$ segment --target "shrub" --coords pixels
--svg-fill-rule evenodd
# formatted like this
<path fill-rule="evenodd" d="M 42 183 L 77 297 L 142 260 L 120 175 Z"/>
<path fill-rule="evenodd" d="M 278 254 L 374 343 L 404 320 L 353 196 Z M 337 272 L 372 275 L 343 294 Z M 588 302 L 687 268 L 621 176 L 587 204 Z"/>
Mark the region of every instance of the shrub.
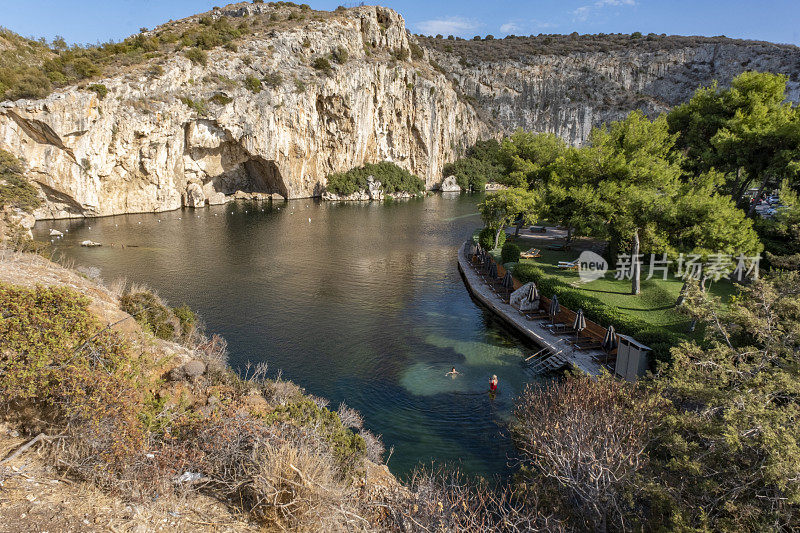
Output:
<path fill-rule="evenodd" d="M 178 319 L 182 338 L 186 338 L 191 334 L 197 324 L 198 318 L 196 314 L 185 304 L 180 305 L 182 306 L 172 308 L 173 315 Z"/>
<path fill-rule="evenodd" d="M 181 322 L 169 308 L 163 303 L 159 297 L 150 291 L 140 290 L 140 291 L 124 293 L 120 299 L 120 308 L 129 314 L 148 331 L 158 338 L 166 340 L 172 340 L 180 336 Z"/>
<path fill-rule="evenodd" d="M 283 405 L 276 406 L 264 419 L 271 422 L 290 421 L 303 427 L 312 428 L 331 445 L 331 450 L 339 465 L 344 471 L 353 471 L 366 452 L 363 438 L 351 431 L 343 425 L 337 414 L 325 408 L 321 408 L 310 398 L 303 396 Z"/>
<path fill-rule="evenodd" d="M 244 87 L 251 91 L 253 93 L 259 93 L 262 89 L 261 80 L 254 76 L 248 75 L 245 79 L 243 83 Z"/>
<path fill-rule="evenodd" d="M 74 470 L 89 477 L 106 477 L 122 471 L 133 454 L 143 447 L 144 434 L 136 414 L 143 401 L 141 391 L 147 388 L 137 361 L 132 357 L 128 346 L 118 334 L 98 322 L 88 311 L 89 300 L 71 289 L 60 287 L 39 287 L 31 289 L 0 285 L 0 401 L 6 408 L 24 402 L 35 405 L 48 412 L 48 420 L 56 420 L 65 439 L 80 438 L 88 442 L 89 450 L 71 445 L 61 458 L 61 466 L 71 466 L 70 458 L 76 459 Z"/>
<path fill-rule="evenodd" d="M 160 76 L 164 74 L 164 69 L 162 65 L 156 64 L 151 67 L 148 71 L 148 75 L 152 77 L 156 77 Z"/>
<path fill-rule="evenodd" d="M 189 49 L 184 52 L 184 56 L 189 59 L 192 63 L 201 65 L 205 66 L 207 63 L 207 53 L 203 49 L 195 47 Z"/>
<path fill-rule="evenodd" d="M 226 105 L 234 100 L 233 98 L 223 93 L 216 93 L 211 97 L 210 101 L 216 104 L 221 105 Z"/>
<path fill-rule="evenodd" d="M 411 57 L 416 60 L 422 59 L 424 56 L 423 48 L 416 43 L 409 43 Z"/>
<path fill-rule="evenodd" d="M 321 57 L 317 57 L 312 63 L 312 67 L 317 70 L 322 72 L 327 75 L 330 75 L 332 72 L 332 67 L 328 59 Z"/>
<path fill-rule="evenodd" d="M 559 507 L 577 512 L 576 523 L 585 523 L 594 531 L 605 530 L 607 525 L 626 523 L 617 514 L 626 501 L 638 471 L 647 463 L 646 448 L 653 423 L 647 408 L 648 398 L 638 389 L 606 374 L 597 379 L 586 376 L 572 377 L 543 386 L 528 386 L 517 402 L 512 430 L 515 443 L 532 477 L 542 476 L 551 480 L 558 486 L 552 497 L 564 500 Z"/>
<path fill-rule="evenodd" d="M 327 178 L 327 189 L 331 192 L 341 195 L 347 195 L 357 192 L 366 190 L 368 186 L 368 177 L 373 176 L 375 180 L 381 182 L 381 189 L 386 193 L 408 192 L 414 194 L 422 193 L 425 188 L 424 182 L 418 177 L 412 174 L 393 163 L 384 161 L 376 164 L 367 164 L 359 168 L 355 168 L 343 173 L 330 174 Z"/>
<path fill-rule="evenodd" d="M 181 102 L 182 102 L 201 116 L 204 116 L 208 114 L 208 107 L 206 102 L 202 100 L 194 100 L 188 96 L 180 97 Z"/>
<path fill-rule="evenodd" d="M 196 440 L 200 443 L 204 459 L 199 466 L 214 481 L 210 488 L 227 499 L 239 504 L 270 529 L 292 531 L 344 531 L 356 510 L 356 499 L 351 486 L 342 480 L 342 475 L 324 440 L 320 439 L 313 431 L 295 427 L 289 423 L 269 424 L 230 412 L 219 415 L 213 423 L 200 426 Z"/>
<path fill-rule="evenodd" d="M 496 231 L 491 228 L 485 227 L 480 231 L 479 236 L 479 243 L 483 249 L 488 250 L 494 249 L 494 245 L 496 233 Z M 506 236 L 505 231 L 501 231 L 499 235 L 498 246 L 502 247 L 506 240 Z"/>
<path fill-rule="evenodd" d="M 338 46 L 331 54 L 334 61 L 339 64 L 344 64 L 347 62 L 349 55 L 346 49 L 342 46 Z"/>
<path fill-rule="evenodd" d="M 88 90 L 96 93 L 101 100 L 107 95 L 108 91 L 107 87 L 103 84 L 92 84 L 87 87 Z"/>
<path fill-rule="evenodd" d="M 516 263 L 519 261 L 521 252 L 520 248 L 513 242 L 507 242 L 502 246 L 501 253 L 501 260 L 503 264 L 510 263 Z"/>
<path fill-rule="evenodd" d="M 28 181 L 24 175 L 22 164 L 17 158 L 7 151 L 0 149 L 0 207 L 9 206 L 21 209 L 27 212 L 31 212 L 41 205 L 42 201 L 36 188 Z"/>
<path fill-rule="evenodd" d="M 283 76 L 278 72 L 273 72 L 268 74 L 263 78 L 263 82 L 267 84 L 271 88 L 276 88 L 280 86 L 283 82 Z"/>
<path fill-rule="evenodd" d="M 295 81 L 295 92 L 300 93 L 301 93 L 305 92 L 306 88 L 306 87 L 305 83 L 301 80 L 297 79 Z"/>
<path fill-rule="evenodd" d="M 409 50 L 404 48 L 399 48 L 391 51 L 391 56 L 395 59 L 399 61 L 404 61 L 408 59 L 409 55 Z"/>

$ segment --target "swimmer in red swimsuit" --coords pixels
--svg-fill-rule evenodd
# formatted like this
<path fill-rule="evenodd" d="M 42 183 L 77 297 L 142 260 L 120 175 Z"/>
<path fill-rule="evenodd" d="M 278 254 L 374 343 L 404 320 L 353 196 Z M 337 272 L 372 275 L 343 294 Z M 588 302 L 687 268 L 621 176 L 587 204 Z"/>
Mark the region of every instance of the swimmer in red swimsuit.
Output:
<path fill-rule="evenodd" d="M 496 375 L 493 375 L 490 381 L 489 387 L 489 391 L 493 393 L 497 391 L 498 379 Z"/>

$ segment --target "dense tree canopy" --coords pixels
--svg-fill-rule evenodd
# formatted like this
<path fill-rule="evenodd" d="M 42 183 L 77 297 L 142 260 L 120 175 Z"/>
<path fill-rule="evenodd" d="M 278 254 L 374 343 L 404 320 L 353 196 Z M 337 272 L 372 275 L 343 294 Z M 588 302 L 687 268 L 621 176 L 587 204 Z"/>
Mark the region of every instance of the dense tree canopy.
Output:
<path fill-rule="evenodd" d="M 746 72 L 733 79 L 730 88 L 722 90 L 716 84 L 698 89 L 690 101 L 675 108 L 668 115 L 670 130 L 678 135 L 676 146 L 686 154 L 685 165 L 690 171 L 701 172 L 716 168 L 727 175 L 725 188 L 737 203 L 741 200 L 748 187 L 757 186 L 760 194 L 768 187 L 777 187 L 783 179 L 791 179 L 794 187 L 800 187 L 797 178 L 800 167 L 800 116 L 796 107 L 786 100 L 786 76 L 767 73 Z"/>
<path fill-rule="evenodd" d="M 495 231 L 495 247 L 499 246 L 499 236 L 505 226 L 509 225 L 519 218 L 529 221 L 535 220 L 541 205 L 539 196 L 534 192 L 517 188 L 502 190 L 489 195 L 478 207 L 482 219 L 487 227 Z"/>
<path fill-rule="evenodd" d="M 732 531 L 793 529 L 800 526 L 800 430 L 797 425 L 800 411 L 800 272 L 773 275 L 744 288 L 727 309 L 700 290 L 691 291 L 686 301 L 687 312 L 706 325 L 707 338 L 701 343 L 685 343 L 673 349 L 674 365 L 654 385 L 674 406 L 661 415 L 661 436 L 653 450 L 660 482 L 670 489 L 662 493 L 673 507 L 672 518 L 690 527 Z"/>

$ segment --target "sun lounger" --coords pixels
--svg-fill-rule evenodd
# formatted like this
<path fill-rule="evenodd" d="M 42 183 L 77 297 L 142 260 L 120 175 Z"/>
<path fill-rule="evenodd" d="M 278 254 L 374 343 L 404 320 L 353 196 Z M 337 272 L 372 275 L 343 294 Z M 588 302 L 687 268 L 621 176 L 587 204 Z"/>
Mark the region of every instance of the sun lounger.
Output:
<path fill-rule="evenodd" d="M 547 232 L 547 228 L 543 226 L 532 226 L 528 229 L 533 233 L 545 233 Z"/>
<path fill-rule="evenodd" d="M 561 251 L 568 250 L 572 247 L 568 244 L 552 244 L 545 247 L 549 250 Z"/>
<path fill-rule="evenodd" d="M 560 261 L 557 265 L 559 269 L 576 270 L 579 270 L 579 263 L 576 261 L 570 262 Z"/>
<path fill-rule="evenodd" d="M 520 254 L 520 258 L 532 259 L 541 257 L 540 249 L 532 248 Z"/>

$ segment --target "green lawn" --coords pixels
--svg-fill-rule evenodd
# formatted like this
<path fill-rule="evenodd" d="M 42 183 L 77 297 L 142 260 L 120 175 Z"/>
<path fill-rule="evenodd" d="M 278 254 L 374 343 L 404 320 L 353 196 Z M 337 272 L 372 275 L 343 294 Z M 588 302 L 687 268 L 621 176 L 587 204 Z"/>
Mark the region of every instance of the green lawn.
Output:
<path fill-rule="evenodd" d="M 543 249 L 541 253 L 542 257 L 535 260 L 522 259 L 522 262 L 534 264 L 542 269 L 547 275 L 556 277 L 580 291 L 585 291 L 588 296 L 593 296 L 606 304 L 615 306 L 621 310 L 654 326 L 660 327 L 686 337 L 689 319 L 677 311 L 674 306 L 683 284 L 683 280 L 673 277 L 663 280 L 658 272 L 653 279 L 644 280 L 648 273 L 648 266 L 643 264 L 642 271 L 643 277 L 641 285 L 641 293 L 636 296 L 630 294 L 631 280 L 615 280 L 613 271 L 608 272 L 604 278 L 586 283 L 581 282 L 577 272 L 557 268 L 558 261 L 572 261 L 578 257 L 580 251 L 556 251 Z M 710 293 L 720 298 L 725 303 L 736 291 L 734 284 L 726 280 L 710 282 L 706 285 Z M 696 332 L 689 337 L 695 337 L 700 334 Z"/>

